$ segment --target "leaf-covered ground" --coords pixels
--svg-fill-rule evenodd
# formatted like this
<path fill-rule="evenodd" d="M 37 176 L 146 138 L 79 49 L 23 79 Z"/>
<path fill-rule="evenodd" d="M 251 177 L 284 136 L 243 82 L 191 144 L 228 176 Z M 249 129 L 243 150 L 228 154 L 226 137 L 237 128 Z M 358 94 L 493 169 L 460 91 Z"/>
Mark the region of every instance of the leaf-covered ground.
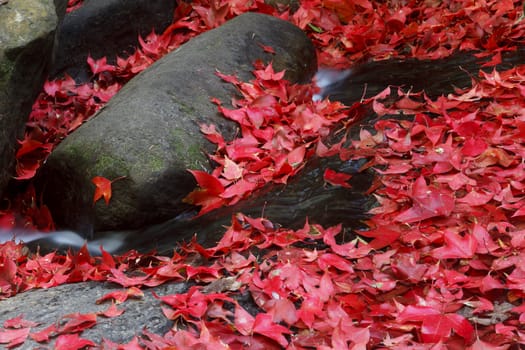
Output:
<path fill-rule="evenodd" d="M 212 156 L 218 166 L 212 174 L 191 170 L 200 186 L 185 199 L 200 206 L 204 212 L 235 203 L 268 182 L 284 183 L 301 169 L 311 156 L 339 156 L 342 160 L 365 158 L 380 176 L 370 192 L 380 204 L 372 210 L 368 231 L 358 231 L 355 239 L 339 245 L 338 236 L 345 234 L 343 226 L 325 228 L 307 223 L 298 231 L 277 227 L 263 218 L 250 218 L 237 213 L 218 245 L 208 250 L 190 242 L 170 257 L 140 256 L 134 251 L 121 256 L 90 257 L 86 250 L 68 254 L 28 255 L 24 246 L 10 242 L 0 245 L 0 297 L 6 298 L 30 289 L 88 280 L 113 281 L 124 288 L 98 301 L 118 302 L 147 292 L 139 289 L 172 281 L 195 281 L 187 293 L 160 297 L 166 318 L 176 321 L 174 329 L 162 337 L 146 331 L 125 345 L 104 341 L 104 349 L 281 349 L 510 349 L 525 343 L 524 309 L 525 277 L 525 195 L 525 66 L 473 76 L 472 88 L 433 100 L 407 89 L 391 87 L 376 96 L 347 107 L 327 100 L 312 102 L 315 86 L 295 87 L 282 79 L 282 74 L 269 67 L 254 67 L 254 80 L 246 83 L 224 75 L 244 96 L 231 111 L 215 101 L 225 117 L 237 121 L 242 132 L 236 140 L 224 140 L 211 125 L 202 125 L 202 133 L 218 147 Z M 91 83 L 77 87 L 71 78 L 47 82 L 36 103 L 18 154 L 18 178 L 30 179 L 52 147 L 111 98 L 124 83 L 164 54 L 202 32 L 214 28 L 230 18 L 247 11 L 267 13 L 291 21 L 307 32 L 317 47 L 321 67 L 348 68 L 357 62 L 395 57 L 442 58 L 457 50 L 478 50 L 497 64 L 502 52 L 514 49 L 525 36 L 522 3 L 510 0 L 474 1 L 303 1 L 293 15 L 283 7 L 279 12 L 259 1 L 200 1 L 179 5 L 174 22 L 164 33 L 147 36 L 135 54 L 112 65 L 88 58 L 94 76 Z M 50 325 L 44 332 L 32 333 L 33 322 L 18 318 L 5 323 L 0 331 L 0 343 L 15 347 L 29 337 L 45 344 L 49 337 L 56 337 L 56 349 L 70 349 L 101 345 L 82 338 L 82 330 L 96 324 L 97 314 L 76 315 L 63 326 Z M 52 230 L 51 214 L 31 189 L 14 200 L 0 220 L 2 227 L 21 226 Z M 368 110 L 380 116 L 405 114 L 412 117 L 380 120 L 373 131 L 363 130 L 356 140 L 345 140 L 345 132 Z M 325 171 L 326 186 L 347 186 L 348 174 Z M 250 314 L 235 298 L 248 293 L 260 309 L 257 315 Z M 340 143 L 326 144 L 328 133 L 342 134 Z M 121 311 L 111 306 L 106 316 L 117 317 Z M 111 195 L 106 185 L 97 195 L 105 198 Z M 207 263 L 194 266 L 196 256 Z M 71 6 L 81 5 L 80 1 L 70 1 Z"/>

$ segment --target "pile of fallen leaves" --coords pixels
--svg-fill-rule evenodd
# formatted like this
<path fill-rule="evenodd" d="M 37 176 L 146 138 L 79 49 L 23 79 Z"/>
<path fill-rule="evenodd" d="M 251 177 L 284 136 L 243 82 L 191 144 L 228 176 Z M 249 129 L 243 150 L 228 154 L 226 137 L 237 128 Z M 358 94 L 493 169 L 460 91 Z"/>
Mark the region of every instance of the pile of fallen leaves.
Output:
<path fill-rule="evenodd" d="M 503 72 L 479 73 L 470 89 L 432 100 L 421 94 L 392 87 L 349 108 L 329 101 L 311 102 L 312 88 L 291 86 L 269 67 L 256 67 L 254 82 L 240 82 L 230 76 L 222 77 L 237 87 L 244 97 L 232 111 L 218 106 L 225 116 L 239 123 L 242 133 L 237 140 L 224 140 L 210 124 L 201 126 L 206 137 L 217 144 L 217 153 L 211 156 L 219 166 L 212 174 L 192 171 L 200 186 L 186 200 L 202 206 L 203 212 L 238 201 L 266 182 L 284 182 L 298 173 L 311 156 L 339 156 L 343 160 L 365 158 L 380 176 L 372 192 L 379 205 L 372 210 L 368 231 L 358 231 L 355 240 L 339 244 L 344 227 L 325 228 L 305 222 L 304 228 L 296 231 L 277 227 L 266 219 L 236 215 L 215 248 L 204 249 L 192 241 L 170 257 L 141 256 L 133 252 L 115 258 L 104 252 L 101 257 L 90 257 L 86 250 L 68 254 L 28 255 L 23 246 L 10 243 L 0 245 L 0 293 L 4 298 L 26 290 L 88 280 L 117 282 L 126 289 L 98 300 L 119 302 L 142 293 L 140 289 L 172 281 L 192 281 L 196 284 L 185 293 L 160 297 L 165 316 L 179 326 L 160 336 L 145 332 L 121 348 L 242 349 L 363 349 L 367 348 L 438 349 L 506 349 L 515 344 L 525 344 L 523 305 L 525 286 L 525 230 L 522 223 L 525 212 L 525 65 Z M 136 73 L 183 42 L 247 10 L 269 13 L 291 21 L 309 33 L 317 46 L 322 66 L 345 67 L 363 59 L 408 56 L 423 58 L 445 57 L 456 49 L 479 49 L 496 63 L 502 51 L 511 50 L 517 41 L 525 36 L 521 4 L 517 1 L 383 1 L 323 1 L 304 1 L 294 14 L 276 11 L 260 2 L 196 2 L 179 6 L 174 24 L 161 35 L 149 35 L 135 54 L 110 66 L 105 60 L 88 60 L 94 74 L 92 83 L 77 87 L 70 78 L 47 83 L 35 106 L 19 156 L 20 178 L 30 178 L 53 145 L 81 124 Z M 117 317 L 121 312 L 111 305 L 104 315 L 74 315 L 61 327 L 51 325 L 42 332 L 30 332 L 34 324 L 19 317 L 4 324 L 0 342 L 15 346 L 29 337 L 42 343 L 55 336 L 57 348 L 70 349 L 97 345 L 78 334 L 95 324 L 98 316 Z M 327 145 L 322 141 L 336 127 L 355 128 L 352 122 L 366 108 L 383 117 L 372 130 L 362 130 L 358 139 Z M 27 225 L 34 226 L 49 215 L 44 207 L 22 205 L 28 200 L 18 202 Z M 248 294 L 261 311 L 251 315 L 235 298 Z M 347 186 L 345 174 L 328 172 L 324 179 L 332 185 Z M 104 340 L 104 348 L 120 348 L 117 344 Z M 194 267 L 195 255 L 208 263 Z"/>

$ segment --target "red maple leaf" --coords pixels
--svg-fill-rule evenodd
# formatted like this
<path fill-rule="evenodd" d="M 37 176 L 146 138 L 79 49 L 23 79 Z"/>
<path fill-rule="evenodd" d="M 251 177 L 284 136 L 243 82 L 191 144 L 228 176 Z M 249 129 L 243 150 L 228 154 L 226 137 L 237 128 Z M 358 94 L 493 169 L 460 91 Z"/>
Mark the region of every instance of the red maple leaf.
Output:
<path fill-rule="evenodd" d="M 97 345 L 94 342 L 90 340 L 82 338 L 77 334 L 64 334 L 59 336 L 56 340 L 55 345 L 55 350 L 73 350 L 82 349 L 86 347 L 93 347 Z"/>
<path fill-rule="evenodd" d="M 97 304 L 101 303 L 107 300 L 114 300 L 118 304 L 122 303 L 129 298 L 141 298 L 145 295 L 141 290 L 136 287 L 131 287 L 124 290 L 120 290 L 108 293 L 96 300 Z"/>
<path fill-rule="evenodd" d="M 395 217 L 396 221 L 409 223 L 419 221 L 438 216 L 446 216 L 450 214 L 454 208 L 454 198 L 451 194 L 444 190 L 436 187 L 427 185 L 423 176 L 417 178 L 411 188 L 410 197 L 413 202 L 411 208 L 401 213 Z"/>
<path fill-rule="evenodd" d="M 467 341 L 470 341 L 473 335 L 474 329 L 468 320 L 459 314 L 451 313 L 443 313 L 431 307 L 423 306 L 415 306 L 409 305 L 397 316 L 397 321 L 401 323 L 405 323 L 408 321 L 413 321 L 422 322 L 422 326 L 421 331 L 424 342 L 437 342 L 441 340 L 446 339 L 451 335 L 451 331 L 453 330 Z"/>
<path fill-rule="evenodd" d="M 97 315 L 94 313 L 85 314 L 76 313 L 72 314 L 69 314 L 62 317 L 62 319 L 68 319 L 68 321 L 63 325 L 59 327 L 58 331 L 60 334 L 80 332 L 84 330 L 92 327 L 96 324 L 97 320 Z"/>
<path fill-rule="evenodd" d="M 107 58 L 104 56 L 97 60 L 93 59 L 90 55 L 88 55 L 87 62 L 94 76 L 95 75 L 104 72 L 111 72 L 115 71 L 116 67 L 110 64 L 107 64 Z"/>
<path fill-rule="evenodd" d="M 253 333 L 257 333 L 265 336 L 276 341 L 278 343 L 284 348 L 288 345 L 288 342 L 284 336 L 284 334 L 291 334 L 291 331 L 287 328 L 281 325 L 274 323 L 271 315 L 264 313 L 258 313 L 255 318 L 252 329 Z"/>
<path fill-rule="evenodd" d="M 219 196 L 226 190 L 218 178 L 203 171 L 195 170 L 188 170 L 195 178 L 199 187 L 195 190 L 189 193 L 183 200 L 183 202 L 199 206 L 201 206 L 199 214 L 200 215 L 222 206 L 225 202 L 225 200 Z"/>
<path fill-rule="evenodd" d="M 112 190 L 111 186 L 113 182 L 125 178 L 125 176 L 119 177 L 113 180 L 109 180 L 101 176 L 97 176 L 92 179 L 92 182 L 96 187 L 93 200 L 93 203 L 96 203 L 99 199 L 103 197 L 108 206 L 112 195 Z"/>
<path fill-rule="evenodd" d="M 339 186 L 347 188 L 351 188 L 351 185 L 346 182 L 352 177 L 352 175 L 344 173 L 334 171 L 334 170 L 327 168 L 324 172 L 323 177 L 325 182 L 335 186 Z"/>
<path fill-rule="evenodd" d="M 31 328 L 20 328 L 18 329 L 10 329 L 0 330 L 0 344 L 6 344 L 6 348 L 13 348 L 19 345 L 24 343 L 28 336 Z"/>
<path fill-rule="evenodd" d="M 472 258 L 477 250 L 477 242 L 473 236 L 473 235 L 467 233 L 464 237 L 455 232 L 451 230 L 445 230 L 444 235 L 445 245 L 441 247 L 437 248 L 431 252 L 431 255 L 438 259 L 465 258 Z"/>

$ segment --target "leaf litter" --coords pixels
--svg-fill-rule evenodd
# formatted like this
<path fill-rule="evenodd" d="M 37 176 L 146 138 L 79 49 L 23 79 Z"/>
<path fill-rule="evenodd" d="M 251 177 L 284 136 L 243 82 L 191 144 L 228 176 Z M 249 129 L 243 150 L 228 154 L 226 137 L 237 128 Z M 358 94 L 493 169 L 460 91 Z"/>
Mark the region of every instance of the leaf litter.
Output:
<path fill-rule="evenodd" d="M 159 297 L 165 317 L 174 321 L 174 327 L 162 336 L 145 331 L 124 345 L 105 340 L 99 345 L 109 349 L 197 348 L 202 349 L 389 349 L 505 349 L 524 342 L 523 315 L 525 229 L 524 169 L 525 65 L 503 71 L 481 72 L 470 88 L 433 100 L 400 88 L 389 88 L 381 94 L 348 107 L 326 100 L 311 102 L 315 88 L 292 86 L 269 66 L 256 66 L 253 82 L 239 82 L 233 77 L 223 76 L 244 95 L 232 111 L 217 105 L 224 116 L 237 122 L 242 132 L 238 139 L 225 141 L 212 125 L 202 125 L 203 134 L 218 147 L 211 157 L 219 166 L 210 174 L 191 170 L 199 186 L 186 200 L 202 206 L 201 213 L 237 202 L 268 182 L 286 183 L 313 156 L 339 155 L 342 160 L 363 158 L 381 175 L 372 193 L 378 201 L 368 222 L 369 230 L 356 232 L 353 240 L 344 243 L 336 238 L 346 233 L 343 226 L 324 227 L 306 222 L 302 229 L 292 230 L 276 226 L 267 220 L 236 214 L 217 246 L 206 249 L 193 242 L 185 244 L 170 257 L 137 254 L 134 250 L 120 256 L 91 257 L 86 249 L 70 253 L 29 254 L 24 246 L 10 241 L 0 245 L 0 295 L 3 299 L 28 290 L 82 281 L 111 281 L 125 288 L 93 302 L 122 302 L 128 298 L 141 298 L 143 288 L 176 281 L 192 281 L 196 284 L 184 293 Z M 47 82 L 34 107 L 18 156 L 18 178 L 31 178 L 54 145 L 106 103 L 125 82 L 163 55 L 196 35 L 248 10 L 271 14 L 292 21 L 310 35 L 318 49 L 320 65 L 343 69 L 363 60 L 396 57 L 441 58 L 457 50 L 481 49 L 496 62 L 501 51 L 513 50 L 524 33 L 522 4 L 517 1 L 377 2 L 362 0 L 351 2 L 334 1 L 302 1 L 296 13 L 279 12 L 258 1 L 221 3 L 202 1 L 179 5 L 174 22 L 163 34 L 140 39 L 141 48 L 114 66 L 103 60 L 87 59 L 93 73 L 93 82 L 78 87 L 70 77 Z M 55 347 L 71 349 L 97 346 L 80 335 L 83 330 L 96 325 L 97 314 L 65 316 L 64 322 L 36 333 L 34 324 L 20 316 L 5 323 L 0 333 L 0 343 L 13 348 L 29 337 L 43 343 L 56 337 Z M 18 224 L 20 211 L 26 227 L 53 229 L 51 216 L 30 187 L 24 200 L 15 201 L 2 220 L 3 227 Z M 411 118 L 383 119 L 348 143 L 326 144 L 325 137 L 336 128 L 357 128 L 353 123 L 367 107 L 379 115 L 403 115 Z M 347 177 L 328 168 L 324 178 L 330 186 L 345 186 Z M 247 293 L 258 310 L 250 312 L 240 300 Z M 120 312 L 109 306 L 104 317 L 118 317 Z M 194 266 L 194 256 L 202 256 L 207 263 Z M 81 1 L 70 1 L 70 6 L 81 6 Z"/>

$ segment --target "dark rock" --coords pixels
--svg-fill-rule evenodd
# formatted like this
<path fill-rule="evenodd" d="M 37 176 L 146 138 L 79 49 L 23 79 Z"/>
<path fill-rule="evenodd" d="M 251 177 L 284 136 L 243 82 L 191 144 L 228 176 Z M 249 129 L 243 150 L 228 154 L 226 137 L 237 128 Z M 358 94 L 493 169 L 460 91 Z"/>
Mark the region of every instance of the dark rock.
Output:
<path fill-rule="evenodd" d="M 62 22 L 67 10 L 68 4 L 68 0 L 54 0 L 55 7 L 57 16 L 58 16 L 59 22 L 60 23 Z"/>
<path fill-rule="evenodd" d="M 61 143 L 51 155 L 43 167 L 40 178 L 46 204 L 50 207 L 58 226 L 85 232 L 134 228 L 172 218 L 189 209 L 180 202 L 196 185 L 188 169 L 210 170 L 211 166 L 205 154 L 214 150 L 214 146 L 206 140 L 200 132 L 199 123 L 215 124 L 227 140 L 237 133 L 236 124 L 220 116 L 210 98 L 215 97 L 228 104 L 236 90 L 216 76 L 216 69 L 227 74 L 237 73 L 243 81 L 252 78 L 253 62 L 259 59 L 266 62 L 272 61 L 276 70 L 286 69 L 287 79 L 297 82 L 309 81 L 317 69 L 315 51 L 311 43 L 302 31 L 288 22 L 262 14 L 246 13 L 216 29 L 200 35 L 156 63 L 128 83 L 100 112 Z M 102 200 L 92 205 L 94 185 L 90 182 L 97 175 L 111 180 L 122 176 L 126 178 L 113 183 L 113 195 L 108 207 Z M 264 51 L 260 44 L 273 47 L 277 53 L 273 55 Z"/>
<path fill-rule="evenodd" d="M 52 78 L 66 73 L 74 78 L 79 82 L 89 81 L 91 73 L 86 61 L 89 54 L 96 59 L 106 56 L 109 62 L 115 63 L 117 55 L 123 57 L 133 53 L 138 45 L 138 36 L 146 37 L 153 30 L 157 33 L 162 33 L 167 26 L 172 23 L 176 0 L 135 0 L 131 1 L 119 0 L 86 0 L 80 8 L 65 15 L 64 19 L 60 27 L 54 54 L 54 62 L 50 74 Z"/>
<path fill-rule="evenodd" d="M 18 146 L 17 139 L 22 139 L 26 121 L 30 113 L 33 102 L 40 91 L 46 75 L 51 55 L 55 30 L 58 24 L 58 19 L 54 4 L 67 4 L 67 0 L 37 0 L 33 1 L 11 0 L 0 6 L 0 146 L 0 196 L 2 195 L 8 182 L 15 174 L 15 153 Z"/>
<path fill-rule="evenodd" d="M 427 96 L 434 98 L 454 92 L 456 88 L 466 88 L 471 86 L 473 77 L 477 76 L 480 69 L 489 72 L 495 69 L 500 71 L 508 69 L 525 62 L 525 46 L 518 46 L 516 50 L 502 53 L 502 63 L 495 66 L 481 67 L 491 57 L 478 58 L 471 52 L 456 52 L 449 57 L 433 60 L 420 60 L 415 58 L 403 59 L 391 59 L 367 62 L 353 67 L 347 76 L 331 85 L 326 87 L 324 94 L 328 96 L 333 100 L 337 100 L 349 105 L 361 99 L 374 96 L 389 86 L 401 86 L 414 92 L 424 91 Z M 433 78 L 429 79 L 422 78 L 422 74 Z"/>

